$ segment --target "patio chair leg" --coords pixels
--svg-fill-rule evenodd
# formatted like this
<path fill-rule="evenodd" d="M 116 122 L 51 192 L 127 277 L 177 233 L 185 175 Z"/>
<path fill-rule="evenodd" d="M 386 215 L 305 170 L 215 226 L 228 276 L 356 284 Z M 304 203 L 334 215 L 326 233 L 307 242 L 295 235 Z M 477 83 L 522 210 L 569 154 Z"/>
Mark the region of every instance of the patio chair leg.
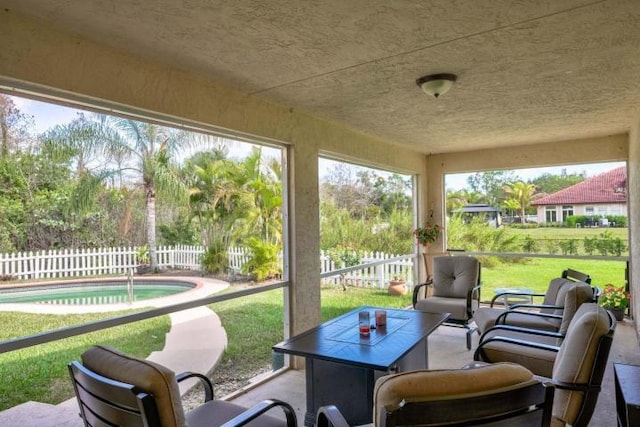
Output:
<path fill-rule="evenodd" d="M 466 328 L 467 329 L 466 336 L 466 341 L 467 349 L 470 350 L 471 350 L 472 346 L 471 341 L 471 337 L 474 332 L 478 330 L 477 329 L 476 327 L 471 327 L 467 325 Z"/>

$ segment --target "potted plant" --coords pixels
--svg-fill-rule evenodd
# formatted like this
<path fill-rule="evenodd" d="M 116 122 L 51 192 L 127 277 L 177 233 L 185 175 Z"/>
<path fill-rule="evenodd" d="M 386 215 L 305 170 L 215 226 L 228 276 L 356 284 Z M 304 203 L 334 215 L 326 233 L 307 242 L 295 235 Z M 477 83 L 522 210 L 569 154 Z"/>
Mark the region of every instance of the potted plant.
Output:
<path fill-rule="evenodd" d="M 616 287 L 612 284 L 605 285 L 599 300 L 600 305 L 613 313 L 614 317 L 619 321 L 623 320 L 624 316 L 624 310 L 628 307 L 630 299 L 630 294 L 626 292 L 623 286 Z"/>
<path fill-rule="evenodd" d="M 427 248 L 438 239 L 443 229 L 440 225 L 428 222 L 422 226 L 415 229 L 413 233 L 416 238 L 417 242 Z"/>
<path fill-rule="evenodd" d="M 149 272 L 151 268 L 149 255 L 148 251 L 148 247 L 146 244 L 139 247 L 136 252 L 136 257 L 137 265 L 136 270 L 138 274 L 144 274 Z"/>
<path fill-rule="evenodd" d="M 405 295 L 408 291 L 405 280 L 404 280 L 398 276 L 394 276 L 393 280 L 389 280 L 388 294 L 396 296 Z"/>

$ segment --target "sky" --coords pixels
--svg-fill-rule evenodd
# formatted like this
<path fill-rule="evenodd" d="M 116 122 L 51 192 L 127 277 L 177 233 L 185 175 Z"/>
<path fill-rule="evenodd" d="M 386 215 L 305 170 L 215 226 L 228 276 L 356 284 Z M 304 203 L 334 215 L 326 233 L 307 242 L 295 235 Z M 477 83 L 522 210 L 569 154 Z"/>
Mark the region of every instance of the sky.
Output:
<path fill-rule="evenodd" d="M 78 110 L 66 107 L 19 97 L 11 97 L 22 113 L 34 116 L 37 133 L 41 133 L 58 124 L 67 123 L 75 118 Z M 614 163 L 602 163 L 539 168 L 521 169 L 514 170 L 515 174 L 525 181 L 539 176 L 544 173 L 561 174 L 564 169 L 569 174 L 586 172 L 588 178 L 620 166 L 625 166 L 624 161 Z M 445 176 L 445 188 L 455 190 L 468 189 L 467 180 L 474 173 L 466 173 L 462 174 L 450 174 Z M 238 151 L 243 153 L 236 153 L 235 157 L 244 157 L 248 151 L 248 144 L 235 144 Z M 330 165 L 330 160 L 325 163 L 321 159 L 320 166 L 321 170 Z M 377 172 L 383 175 L 382 171 Z"/>

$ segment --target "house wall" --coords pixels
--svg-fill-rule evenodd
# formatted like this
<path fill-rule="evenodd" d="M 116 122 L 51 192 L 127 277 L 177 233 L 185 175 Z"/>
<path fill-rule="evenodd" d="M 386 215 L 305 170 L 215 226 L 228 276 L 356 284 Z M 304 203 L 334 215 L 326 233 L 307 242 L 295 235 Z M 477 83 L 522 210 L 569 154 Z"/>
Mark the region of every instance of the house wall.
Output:
<path fill-rule="evenodd" d="M 572 206 L 573 206 L 574 215 L 587 215 L 586 207 L 594 207 L 593 216 L 606 215 L 616 215 L 627 216 L 627 205 L 623 203 L 617 203 L 613 204 L 566 204 Z M 537 207 L 537 217 L 539 223 L 546 222 L 546 213 L 548 207 L 555 207 L 556 215 L 559 223 L 562 219 L 563 207 L 565 205 L 542 205 Z"/>
<path fill-rule="evenodd" d="M 318 158 L 320 152 L 408 174 L 417 174 L 418 195 L 423 198 L 426 193 L 425 169 L 427 160 L 425 155 L 349 129 L 341 125 L 223 87 L 207 77 L 189 73 L 124 53 L 65 32 L 50 25 L 6 10 L 0 11 L 0 86 L 30 90 L 96 105 L 151 114 L 156 117 L 214 128 L 229 134 L 285 144 L 289 149 L 290 183 L 288 246 L 290 255 L 288 264 L 292 285 L 287 296 L 289 311 L 287 334 L 296 334 L 317 325 L 320 320 Z"/>

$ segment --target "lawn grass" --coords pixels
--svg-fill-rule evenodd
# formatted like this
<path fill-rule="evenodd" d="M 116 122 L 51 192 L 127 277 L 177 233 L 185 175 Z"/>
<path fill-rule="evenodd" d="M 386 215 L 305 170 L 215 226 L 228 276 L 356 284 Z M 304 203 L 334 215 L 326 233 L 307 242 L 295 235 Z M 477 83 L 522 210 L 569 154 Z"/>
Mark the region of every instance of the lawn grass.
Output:
<path fill-rule="evenodd" d="M 47 403 L 56 404 L 72 397 L 74 393 L 66 364 L 73 360 L 79 360 L 80 354 L 93 344 L 107 344 L 138 357 L 147 357 L 152 351 L 161 350 L 170 327 L 169 316 L 161 316 L 156 318 L 56 341 L 16 351 L 0 354 L 0 411 L 31 400 Z M 17 337 L 31 335 L 51 330 L 130 313 L 130 311 L 113 313 L 59 315 L 10 312 L 0 312 L 0 340 L 6 340 Z"/>
<path fill-rule="evenodd" d="M 560 276 L 563 270 L 570 268 L 583 272 L 591 276 L 593 285 L 603 288 L 609 282 L 621 287 L 625 282 L 625 261 L 611 261 L 544 258 L 532 258 L 523 263 L 502 263 L 495 266 L 482 268 L 482 289 L 481 300 L 487 301 L 494 297 L 495 289 L 510 287 L 532 289 L 538 293 L 544 293 L 551 279 Z"/>
<path fill-rule="evenodd" d="M 510 227 L 505 227 L 509 234 L 519 235 L 523 237 L 529 235 L 533 238 L 540 239 L 566 239 L 573 238 L 582 239 L 585 237 L 590 237 L 599 236 L 606 231 L 611 232 L 613 238 L 619 237 L 624 240 L 628 240 L 628 228 L 605 228 L 601 227 L 581 228 L 555 227 L 542 227 L 521 229 Z"/>

